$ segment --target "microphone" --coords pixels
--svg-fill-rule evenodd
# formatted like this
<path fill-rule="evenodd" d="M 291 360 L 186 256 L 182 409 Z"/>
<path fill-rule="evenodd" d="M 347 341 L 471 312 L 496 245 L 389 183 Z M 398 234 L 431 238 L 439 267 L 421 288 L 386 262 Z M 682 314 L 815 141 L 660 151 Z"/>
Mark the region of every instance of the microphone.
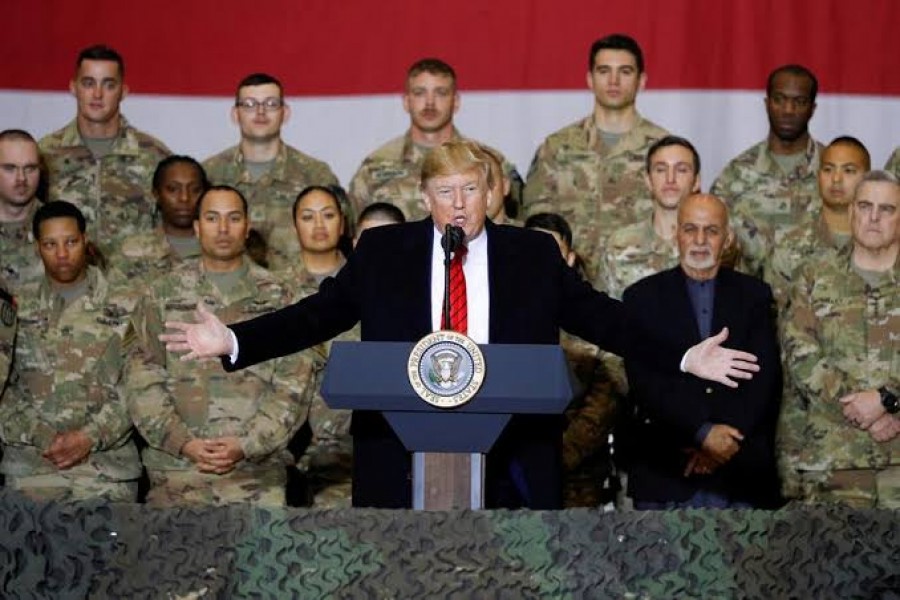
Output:
<path fill-rule="evenodd" d="M 444 252 L 444 279 L 445 285 L 443 301 L 444 310 L 443 315 L 442 329 L 447 330 L 451 329 L 450 318 L 450 273 L 451 253 L 461 246 L 465 237 L 465 231 L 460 227 L 447 224 L 441 240 L 441 245 Z"/>

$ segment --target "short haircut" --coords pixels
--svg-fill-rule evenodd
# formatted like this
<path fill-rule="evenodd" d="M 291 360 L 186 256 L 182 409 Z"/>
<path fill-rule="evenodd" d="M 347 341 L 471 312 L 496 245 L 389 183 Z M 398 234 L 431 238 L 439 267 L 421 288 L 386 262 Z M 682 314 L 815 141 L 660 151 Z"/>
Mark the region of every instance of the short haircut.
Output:
<path fill-rule="evenodd" d="M 385 202 L 376 202 L 365 207 L 360 214 L 357 223 L 358 224 L 368 219 L 380 218 L 393 223 L 405 223 L 406 219 L 401 209 L 395 205 Z"/>
<path fill-rule="evenodd" d="M 796 76 L 805 77 L 810 81 L 810 101 L 815 102 L 818 91 L 818 81 L 815 75 L 807 68 L 798 64 L 787 64 L 777 68 L 770 73 L 767 80 L 766 92 L 767 96 L 771 96 L 775 78 L 780 74 L 785 73 Z"/>
<path fill-rule="evenodd" d="M 866 172 L 858 183 L 854 191 L 854 201 L 863 185 L 867 183 L 889 183 L 894 185 L 900 187 L 900 179 L 890 171 L 877 169 L 878 170 L 871 170 Z"/>
<path fill-rule="evenodd" d="M 98 44 L 83 49 L 78 55 L 76 62 L 76 73 L 80 68 L 82 63 L 86 60 L 111 61 L 117 64 L 120 78 L 124 80 L 125 72 L 125 67 L 124 60 L 118 52 L 109 46 Z"/>
<path fill-rule="evenodd" d="M 195 209 L 194 220 L 199 220 L 202 213 L 202 205 L 204 200 L 207 195 L 213 192 L 232 192 L 240 198 L 242 204 L 242 208 L 245 216 L 249 216 L 248 209 L 248 204 L 244 195 L 237 189 L 228 185 L 213 185 L 205 189 L 198 199 Z"/>
<path fill-rule="evenodd" d="M 178 164 L 186 164 L 194 168 L 200 176 L 201 186 L 204 191 L 211 186 L 206 173 L 201 164 L 195 159 L 189 156 L 181 155 L 169 155 L 158 163 L 152 178 L 152 189 L 160 192 L 165 174 L 169 167 Z"/>
<path fill-rule="evenodd" d="M 435 58 L 423 58 L 413 63 L 409 68 L 407 72 L 407 86 L 410 79 L 417 76 L 422 73 L 428 73 L 434 75 L 440 75 L 449 77 L 452 81 L 454 89 L 456 88 L 457 80 L 456 74 L 453 68 L 447 63 L 442 60 Z"/>
<path fill-rule="evenodd" d="M 238 84 L 236 91 L 236 101 L 240 101 L 240 90 L 245 87 L 273 84 L 278 88 L 280 97 L 284 98 L 284 92 L 282 83 L 275 77 L 265 73 L 253 73 L 243 78 Z"/>
<path fill-rule="evenodd" d="M 602 50 L 621 50 L 626 51 L 634 56 L 638 72 L 643 74 L 644 70 L 644 59 L 642 50 L 637 42 L 631 37 L 627 35 L 618 33 L 608 35 L 595 41 L 592 45 L 590 51 L 588 65 L 588 71 L 592 71 L 594 67 L 594 61 L 597 54 Z"/>
<path fill-rule="evenodd" d="M 826 149 L 836 145 L 847 145 L 852 146 L 861 151 L 864 157 L 864 169 L 868 172 L 871 168 L 871 159 L 870 154 L 867 148 L 859 139 L 852 136 L 845 135 L 843 136 L 839 136 L 830 141 Z"/>
<path fill-rule="evenodd" d="M 700 175 L 701 163 L 699 153 L 690 141 L 683 137 L 672 135 L 667 135 L 653 143 L 648 150 L 645 161 L 645 166 L 647 173 L 650 173 L 653 155 L 662 148 L 673 146 L 680 146 L 687 149 L 691 152 L 694 163 L 694 171 L 695 175 Z"/>
<path fill-rule="evenodd" d="M 428 152 L 422 166 L 420 186 L 423 190 L 429 181 L 433 178 L 463 173 L 473 169 L 479 169 L 489 189 L 494 185 L 490 164 L 490 159 L 478 143 L 468 140 L 449 140 Z"/>
<path fill-rule="evenodd" d="M 333 199 L 339 214 L 343 217 L 342 200 L 342 194 L 346 202 L 346 193 L 340 186 L 332 185 L 325 186 L 321 185 L 310 185 L 301 190 L 296 197 L 292 207 L 292 220 L 296 221 L 296 216 L 300 202 L 309 194 L 317 191 L 325 194 L 329 196 Z"/>
<path fill-rule="evenodd" d="M 37 144 L 37 142 L 33 136 L 27 131 L 20 129 L 7 129 L 0 132 L 0 141 L 28 141 Z"/>
<path fill-rule="evenodd" d="M 564 217 L 556 213 L 543 212 L 531 215 L 525 220 L 524 227 L 527 229 L 541 229 L 557 233 L 571 250 L 573 246 L 573 238 L 572 231 L 570 226 Z"/>
<path fill-rule="evenodd" d="M 32 233 L 35 240 L 39 240 L 40 236 L 40 226 L 45 221 L 57 218 L 73 218 L 76 222 L 80 233 L 84 234 L 86 231 L 86 221 L 82 212 L 72 203 L 63 200 L 59 200 L 42 204 L 35 213 L 32 222 Z"/>

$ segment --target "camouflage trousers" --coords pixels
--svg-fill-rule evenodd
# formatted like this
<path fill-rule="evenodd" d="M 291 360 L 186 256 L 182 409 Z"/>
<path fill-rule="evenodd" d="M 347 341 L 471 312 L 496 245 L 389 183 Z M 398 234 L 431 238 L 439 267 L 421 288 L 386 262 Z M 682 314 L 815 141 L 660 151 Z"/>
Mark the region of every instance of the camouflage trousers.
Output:
<path fill-rule="evenodd" d="M 841 503 L 853 508 L 877 508 L 900 509 L 900 465 L 894 465 L 881 469 L 852 469 L 828 471 L 800 471 L 800 485 L 802 502 L 811 504 L 818 503 Z"/>
<path fill-rule="evenodd" d="M 212 505 L 223 505 L 233 503 L 247 503 L 264 506 L 279 507 L 285 505 L 286 472 L 284 466 L 268 466 L 255 469 L 236 469 L 224 475 L 202 473 L 196 470 L 182 471 L 171 470 L 163 471 L 148 471 L 150 489 L 147 493 L 146 504 L 159 507 Z"/>
<path fill-rule="evenodd" d="M 78 501 L 93 499 L 101 499 L 113 502 L 133 502 L 137 500 L 138 485 L 137 481 L 111 481 L 100 476 L 91 477 L 75 476 L 61 472 L 59 473 L 25 476 L 6 476 L 6 487 L 20 491 L 30 498 L 41 501 L 55 501 L 59 502 Z"/>

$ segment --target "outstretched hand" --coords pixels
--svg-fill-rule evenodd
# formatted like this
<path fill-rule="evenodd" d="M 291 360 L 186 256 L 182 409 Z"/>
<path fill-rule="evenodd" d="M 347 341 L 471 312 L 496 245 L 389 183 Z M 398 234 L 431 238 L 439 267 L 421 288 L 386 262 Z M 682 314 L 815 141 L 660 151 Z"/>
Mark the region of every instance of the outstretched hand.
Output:
<path fill-rule="evenodd" d="M 739 383 L 733 379 L 752 380 L 753 374 L 761 369 L 757 363 L 757 357 L 750 353 L 726 348 L 721 345 L 728 337 L 728 328 L 726 327 L 716 335 L 708 338 L 689 349 L 685 357 L 684 370 L 700 378 L 718 382 L 729 387 L 736 388 Z"/>
<path fill-rule="evenodd" d="M 185 353 L 180 360 L 185 361 L 196 359 L 212 358 L 233 353 L 232 339 L 228 329 L 202 302 L 198 302 L 196 313 L 197 323 L 173 322 L 168 321 L 164 324 L 169 332 L 159 336 L 160 341 L 165 342 L 168 351 L 176 353 Z"/>

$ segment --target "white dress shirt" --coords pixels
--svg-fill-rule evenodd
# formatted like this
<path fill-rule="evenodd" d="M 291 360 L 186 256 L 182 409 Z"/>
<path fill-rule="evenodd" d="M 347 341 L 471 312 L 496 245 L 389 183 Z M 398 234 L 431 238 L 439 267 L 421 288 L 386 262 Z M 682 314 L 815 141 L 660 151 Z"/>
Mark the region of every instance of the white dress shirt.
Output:
<path fill-rule="evenodd" d="M 478 236 L 467 243 L 468 251 L 463 263 L 463 270 L 466 282 L 468 321 L 468 337 L 479 344 L 489 343 L 489 315 L 490 297 L 487 246 L 487 231 L 483 230 Z M 442 233 L 436 229 L 433 240 L 431 278 L 431 297 L 432 329 L 436 331 L 441 330 L 445 282 L 444 253 L 441 244 Z"/>

